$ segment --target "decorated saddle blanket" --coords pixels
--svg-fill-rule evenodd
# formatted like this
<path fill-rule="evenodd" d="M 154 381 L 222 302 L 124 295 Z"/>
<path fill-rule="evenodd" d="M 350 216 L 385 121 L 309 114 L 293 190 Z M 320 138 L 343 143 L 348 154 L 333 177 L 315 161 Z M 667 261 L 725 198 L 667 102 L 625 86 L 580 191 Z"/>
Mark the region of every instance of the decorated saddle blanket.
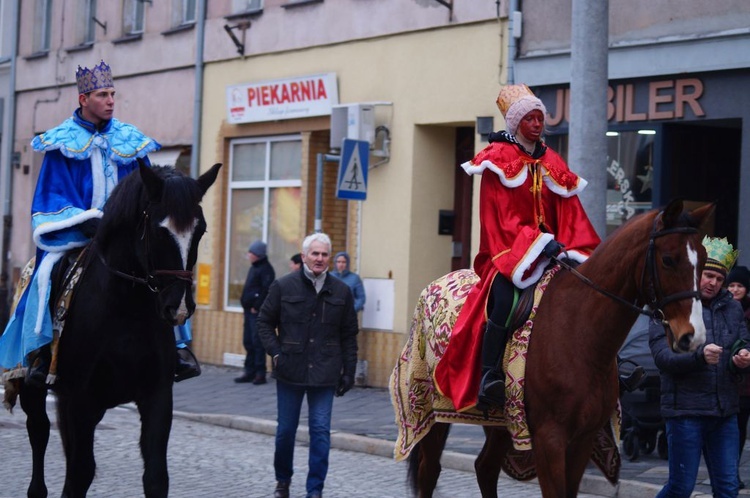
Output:
<path fill-rule="evenodd" d="M 434 369 L 443 354 L 450 339 L 450 334 L 471 287 L 478 281 L 478 277 L 472 270 L 459 270 L 442 277 L 431 284 L 420 295 L 411 324 L 409 339 L 404 347 L 390 378 L 389 386 L 398 433 L 393 455 L 397 461 L 404 460 L 435 423 L 461 423 L 502 427 L 508 431 L 513 443 L 502 463 L 503 470 L 515 479 L 526 480 L 536 477 L 531 440 L 524 407 L 524 382 L 526 354 L 538 305 L 549 282 L 559 267 L 546 272 L 535 290 L 531 313 L 523 326 L 515 331 L 507 348 L 504 363 L 506 370 L 506 411 L 491 410 L 486 413 L 475 408 L 460 412 L 456 411 L 450 399 L 440 394 L 433 381 Z M 620 462 L 617 442 L 618 426 L 609 425 L 599 432 L 592 459 L 612 483 L 618 480 Z"/>
<path fill-rule="evenodd" d="M 53 318 L 53 339 L 51 345 L 51 361 L 47 384 L 52 384 L 56 381 L 57 358 L 59 338 L 64 326 L 68 311 L 75 293 L 76 287 L 84 270 L 86 258 L 88 253 L 88 245 L 81 250 L 70 253 L 71 262 L 65 256 L 60 262 L 61 267 L 55 271 L 61 273 L 61 278 L 57 278 L 58 283 L 54 286 L 53 291 L 56 297 Z M 14 313 L 20 299 L 30 283 L 35 264 L 35 258 L 32 258 L 23 269 L 14 294 L 14 298 L 10 314 Z M 20 364 L 15 367 L 0 374 L 0 378 L 4 381 L 15 379 L 21 379 L 25 377 L 27 368 Z M 64 262 L 68 266 L 61 266 Z"/>

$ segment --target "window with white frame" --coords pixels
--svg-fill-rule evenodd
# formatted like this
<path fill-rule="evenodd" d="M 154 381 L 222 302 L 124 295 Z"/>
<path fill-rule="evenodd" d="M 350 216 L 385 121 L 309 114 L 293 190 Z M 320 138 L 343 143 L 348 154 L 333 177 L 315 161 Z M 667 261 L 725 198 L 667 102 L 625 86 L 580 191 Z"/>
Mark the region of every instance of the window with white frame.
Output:
<path fill-rule="evenodd" d="M 248 247 L 255 240 L 266 241 L 268 257 L 278 277 L 287 273 L 289 258 L 300 251 L 301 242 L 299 232 L 301 217 L 301 158 L 302 144 L 300 135 L 286 135 L 276 137 L 236 139 L 230 143 L 230 181 L 229 204 L 226 240 L 225 305 L 227 309 L 241 310 L 240 298 L 249 267 Z"/>
<path fill-rule="evenodd" d="M 83 13 L 81 39 L 81 44 L 85 45 L 88 44 L 92 44 L 95 42 L 96 30 L 97 0 L 83 0 Z"/>
<path fill-rule="evenodd" d="M 36 0 L 35 5 L 34 18 L 33 49 L 33 53 L 49 51 L 50 47 L 51 16 L 52 0 Z"/>
<path fill-rule="evenodd" d="M 145 13 L 144 2 L 143 0 L 124 0 L 123 5 L 123 34 L 134 34 L 143 33 L 144 27 L 144 17 Z"/>
<path fill-rule="evenodd" d="M 182 5 L 181 12 L 181 24 L 188 24 L 196 22 L 196 0 L 181 0 Z"/>
<path fill-rule="evenodd" d="M 257 11 L 262 9 L 263 5 L 263 0 L 232 0 L 232 13 L 235 14 L 246 12 L 252 12 Z"/>
<path fill-rule="evenodd" d="M 171 10 L 171 24 L 174 28 L 186 25 L 194 24 L 196 22 L 197 14 L 197 5 L 196 0 L 171 0 L 172 9 Z"/>

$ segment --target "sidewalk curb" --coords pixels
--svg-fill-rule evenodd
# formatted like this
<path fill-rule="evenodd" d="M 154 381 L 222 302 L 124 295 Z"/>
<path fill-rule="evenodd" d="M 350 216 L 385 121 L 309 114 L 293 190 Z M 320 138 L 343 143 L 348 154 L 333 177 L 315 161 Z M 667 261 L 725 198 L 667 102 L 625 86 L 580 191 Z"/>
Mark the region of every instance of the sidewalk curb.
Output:
<path fill-rule="evenodd" d="M 611 485 L 604 477 L 584 474 L 580 485 L 579 492 L 614 498 L 653 498 L 662 487 L 630 480 L 620 480 L 617 486 Z M 173 416 L 192 421 L 275 436 L 277 422 L 247 416 L 216 414 L 200 414 L 178 411 L 174 411 Z M 331 447 L 337 449 L 365 453 L 393 459 L 394 441 L 379 439 L 353 434 L 331 431 Z M 476 456 L 458 452 L 446 451 L 442 454 L 441 463 L 444 468 L 471 473 L 475 472 L 474 463 Z M 299 425 L 296 441 L 309 443 L 307 426 Z M 510 479 L 508 476 L 500 475 L 504 479 Z"/>

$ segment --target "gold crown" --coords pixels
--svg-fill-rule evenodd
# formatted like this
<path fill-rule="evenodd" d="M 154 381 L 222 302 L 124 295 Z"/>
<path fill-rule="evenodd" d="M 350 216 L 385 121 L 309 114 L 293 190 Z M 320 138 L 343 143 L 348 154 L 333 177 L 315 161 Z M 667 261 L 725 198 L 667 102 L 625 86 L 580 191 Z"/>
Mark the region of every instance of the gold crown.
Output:
<path fill-rule="evenodd" d="M 500 91 L 496 103 L 504 118 L 505 117 L 509 108 L 516 102 L 522 98 L 530 96 L 535 98 L 535 96 L 529 87 L 524 84 L 517 84 L 513 85 L 505 85 Z"/>
<path fill-rule="evenodd" d="M 708 269 L 714 269 L 723 270 L 725 274 L 733 267 L 739 255 L 739 250 L 734 250 L 732 246 L 726 238 L 713 238 L 705 236 L 702 243 L 707 252 L 707 261 L 705 267 Z"/>

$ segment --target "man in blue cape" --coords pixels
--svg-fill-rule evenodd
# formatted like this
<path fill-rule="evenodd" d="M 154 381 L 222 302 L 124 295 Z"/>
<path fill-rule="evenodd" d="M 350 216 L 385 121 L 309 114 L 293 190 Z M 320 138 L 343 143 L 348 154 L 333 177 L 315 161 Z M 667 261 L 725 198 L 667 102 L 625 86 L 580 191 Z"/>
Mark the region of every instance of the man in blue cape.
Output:
<path fill-rule="evenodd" d="M 53 340 L 53 326 L 49 306 L 52 269 L 66 253 L 84 247 L 95 234 L 106 201 L 119 181 L 138 167 L 137 157 L 149 164 L 147 154 L 161 148 L 159 144 L 132 125 L 114 119 L 115 91 L 110 67 L 102 61 L 92 69 L 78 67 L 76 74 L 79 106 L 70 117 L 58 126 L 34 138 L 31 143 L 33 150 L 45 153 L 32 204 L 32 235 L 37 248 L 35 257 L 24 270 L 18 292 L 23 292 L 15 301 L 15 308 L 4 333 L 0 337 L 0 368 L 9 369 L 3 377 L 10 378 L 26 375 L 26 382 L 41 386 L 54 383 L 54 376 L 49 374 L 51 354 L 49 345 Z M 184 343 L 190 340 L 189 328 L 185 326 L 176 337 L 178 348 L 176 382 L 200 374 L 199 365 Z"/>

